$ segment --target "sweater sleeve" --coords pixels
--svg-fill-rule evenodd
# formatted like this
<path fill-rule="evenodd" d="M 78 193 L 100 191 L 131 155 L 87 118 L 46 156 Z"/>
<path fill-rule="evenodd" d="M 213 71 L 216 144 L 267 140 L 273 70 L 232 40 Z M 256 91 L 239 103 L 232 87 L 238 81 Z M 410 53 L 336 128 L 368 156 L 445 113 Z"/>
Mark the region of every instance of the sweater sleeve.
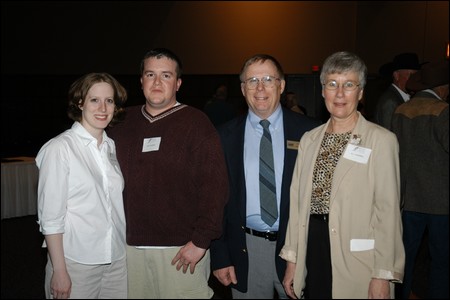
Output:
<path fill-rule="evenodd" d="M 198 199 L 197 200 L 198 205 L 197 214 L 192 237 L 193 243 L 197 246 L 205 249 L 209 247 L 212 240 L 219 238 L 222 232 L 222 224 L 224 207 L 228 198 L 228 179 L 225 161 L 218 134 L 211 124 L 204 124 L 208 127 L 211 126 L 207 134 L 200 138 L 200 142 L 193 152 L 194 154 L 190 163 L 195 170 L 194 175 Z"/>

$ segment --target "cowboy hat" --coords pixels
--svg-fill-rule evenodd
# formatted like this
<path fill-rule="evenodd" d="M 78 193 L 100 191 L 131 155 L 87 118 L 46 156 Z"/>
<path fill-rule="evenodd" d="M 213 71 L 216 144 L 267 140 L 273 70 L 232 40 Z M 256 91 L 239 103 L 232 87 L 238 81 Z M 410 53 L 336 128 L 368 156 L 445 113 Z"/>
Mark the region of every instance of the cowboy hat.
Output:
<path fill-rule="evenodd" d="M 412 74 L 406 84 L 406 89 L 415 92 L 436 87 L 442 85 L 449 84 L 449 65 L 448 61 L 442 61 L 438 62 L 428 63 L 422 66 L 422 69 L 414 74 Z"/>
<path fill-rule="evenodd" d="M 380 67 L 379 72 L 381 75 L 386 76 L 391 76 L 393 72 L 399 70 L 403 69 L 412 70 L 420 70 L 421 66 L 419 63 L 418 55 L 415 53 L 402 53 L 400 54 L 395 56 L 392 62 L 387 63 Z"/>

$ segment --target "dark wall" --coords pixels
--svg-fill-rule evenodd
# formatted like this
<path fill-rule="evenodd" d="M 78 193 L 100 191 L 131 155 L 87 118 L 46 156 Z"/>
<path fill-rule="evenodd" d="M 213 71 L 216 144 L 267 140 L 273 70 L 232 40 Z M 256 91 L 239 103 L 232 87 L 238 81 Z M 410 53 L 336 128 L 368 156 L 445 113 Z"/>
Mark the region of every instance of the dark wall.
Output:
<path fill-rule="evenodd" d="M 324 59 L 333 52 L 341 50 L 355 51 L 364 59 L 371 74 L 376 74 L 380 65 L 392 59 L 396 54 L 407 51 L 417 52 L 421 61 L 433 61 L 444 58 L 445 47 L 449 39 L 449 1 L 443 1 L 23 1 L 1 1 L 1 72 L 8 74 L 81 74 L 94 71 L 104 71 L 116 74 L 137 74 L 140 60 L 147 49 L 159 46 L 168 47 L 177 53 L 183 61 L 186 74 L 237 74 L 243 61 L 255 53 L 270 53 L 279 60 L 288 74 L 311 74 L 312 65 L 321 65 Z"/>
<path fill-rule="evenodd" d="M 66 115 L 66 99 L 69 86 L 77 77 L 89 72 L 108 72 L 115 76 L 129 91 L 129 105 L 140 104 L 144 101 L 139 81 L 139 63 L 146 50 L 158 46 L 168 47 L 179 55 L 184 65 L 183 85 L 178 95 L 179 101 L 201 109 L 219 83 L 228 83 L 230 98 L 238 107 L 246 107 L 240 91 L 238 76 L 242 63 L 254 53 L 268 53 L 274 55 L 281 63 L 287 76 L 287 90 L 294 90 L 311 117 L 326 118 L 317 75 L 311 71 L 313 65 L 320 66 L 325 58 L 334 51 L 343 50 L 355 51 L 366 62 L 370 73 L 364 99 L 366 114 L 370 119 L 378 97 L 388 83 L 377 75 L 380 66 L 402 52 L 417 52 L 422 62 L 443 59 L 448 38 L 448 1 L 1 1 L 1 144 L 1 156 L 20 155 L 35 155 L 42 144 L 71 125 Z"/>

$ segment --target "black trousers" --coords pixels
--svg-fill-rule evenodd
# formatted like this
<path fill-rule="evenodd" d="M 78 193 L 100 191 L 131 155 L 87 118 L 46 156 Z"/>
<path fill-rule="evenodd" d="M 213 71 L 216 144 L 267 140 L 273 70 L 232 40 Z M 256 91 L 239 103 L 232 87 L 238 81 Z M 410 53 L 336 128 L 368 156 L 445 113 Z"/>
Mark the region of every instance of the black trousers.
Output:
<path fill-rule="evenodd" d="M 332 281 L 331 260 L 329 234 L 328 221 L 328 215 L 311 215 L 310 218 L 307 249 L 306 264 L 307 271 L 305 292 L 304 295 L 306 299 L 332 299 Z"/>

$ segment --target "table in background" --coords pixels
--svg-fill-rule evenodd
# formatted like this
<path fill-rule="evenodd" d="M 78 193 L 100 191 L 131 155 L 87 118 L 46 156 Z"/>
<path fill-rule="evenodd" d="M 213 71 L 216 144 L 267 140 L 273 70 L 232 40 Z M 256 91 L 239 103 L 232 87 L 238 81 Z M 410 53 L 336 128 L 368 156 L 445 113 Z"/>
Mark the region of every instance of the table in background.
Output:
<path fill-rule="evenodd" d="M 1 169 L 1 219 L 37 214 L 37 191 L 39 170 L 36 165 L 34 157 L 13 157 L 11 158 L 2 158 Z"/>

